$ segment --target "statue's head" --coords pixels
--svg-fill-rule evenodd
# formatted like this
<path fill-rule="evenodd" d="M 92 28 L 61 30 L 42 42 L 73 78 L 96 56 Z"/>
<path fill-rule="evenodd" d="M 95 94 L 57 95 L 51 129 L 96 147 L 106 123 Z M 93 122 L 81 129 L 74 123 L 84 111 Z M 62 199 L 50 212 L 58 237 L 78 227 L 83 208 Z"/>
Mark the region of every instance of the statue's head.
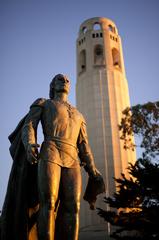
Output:
<path fill-rule="evenodd" d="M 63 92 L 67 94 L 69 93 L 70 85 L 70 81 L 67 76 L 66 76 L 62 74 L 57 74 L 52 80 L 50 84 L 50 89 L 49 96 L 52 100 L 54 97 L 54 93 L 57 92 Z"/>

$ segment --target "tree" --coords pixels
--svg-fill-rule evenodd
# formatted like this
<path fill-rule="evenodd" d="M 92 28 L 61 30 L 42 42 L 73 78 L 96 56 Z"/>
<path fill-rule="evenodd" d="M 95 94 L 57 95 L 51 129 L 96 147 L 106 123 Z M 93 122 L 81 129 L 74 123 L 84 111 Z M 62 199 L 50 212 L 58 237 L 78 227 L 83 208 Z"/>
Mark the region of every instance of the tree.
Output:
<path fill-rule="evenodd" d="M 141 157 L 137 159 L 135 164 L 130 163 L 128 169 L 131 178 L 127 178 L 124 174 L 121 174 L 121 178 L 115 180 L 118 186 L 116 191 L 112 197 L 108 197 L 104 199 L 105 203 L 109 205 L 112 210 L 108 211 L 98 208 L 98 214 L 108 222 L 116 227 L 111 236 L 116 239 L 129 239 L 137 240 L 141 239 L 144 240 L 159 239 L 159 180 L 158 182 L 159 174 L 159 158 L 158 160 L 159 152 L 159 102 L 150 102 L 143 105 L 137 105 L 130 108 L 126 108 L 123 112 L 123 117 L 120 124 L 119 129 L 121 132 L 121 138 L 124 142 L 124 149 L 132 149 L 139 146 L 142 150 Z M 138 136 L 141 143 L 137 146 L 132 142 L 132 136 L 134 135 Z"/>

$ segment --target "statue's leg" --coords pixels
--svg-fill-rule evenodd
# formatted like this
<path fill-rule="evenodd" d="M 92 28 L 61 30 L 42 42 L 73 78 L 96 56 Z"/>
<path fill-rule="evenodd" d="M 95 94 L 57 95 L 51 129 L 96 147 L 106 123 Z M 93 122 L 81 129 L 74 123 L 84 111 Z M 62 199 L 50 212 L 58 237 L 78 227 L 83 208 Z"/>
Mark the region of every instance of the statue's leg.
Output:
<path fill-rule="evenodd" d="M 78 240 L 79 222 L 80 199 L 81 195 L 81 171 L 80 167 L 76 168 L 62 168 L 61 170 L 61 174 L 60 195 L 60 208 L 59 208 L 57 220 L 56 224 L 56 235 L 55 239 L 58 240 Z"/>
<path fill-rule="evenodd" d="M 39 198 L 40 208 L 39 208 L 38 229 L 38 240 L 53 240 L 54 238 L 55 226 L 55 208 L 57 203 L 60 179 L 61 172 L 61 168 L 59 165 L 42 160 L 39 163 L 38 174 L 38 178 Z"/>

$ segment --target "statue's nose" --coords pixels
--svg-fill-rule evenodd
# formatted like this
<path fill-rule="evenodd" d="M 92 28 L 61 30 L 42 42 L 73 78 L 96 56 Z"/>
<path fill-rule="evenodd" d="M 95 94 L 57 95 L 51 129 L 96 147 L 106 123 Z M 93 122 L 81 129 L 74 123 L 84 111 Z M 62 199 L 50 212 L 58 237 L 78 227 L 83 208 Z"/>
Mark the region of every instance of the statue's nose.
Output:
<path fill-rule="evenodd" d="M 65 83 L 69 83 L 69 80 L 65 75 L 64 80 Z"/>

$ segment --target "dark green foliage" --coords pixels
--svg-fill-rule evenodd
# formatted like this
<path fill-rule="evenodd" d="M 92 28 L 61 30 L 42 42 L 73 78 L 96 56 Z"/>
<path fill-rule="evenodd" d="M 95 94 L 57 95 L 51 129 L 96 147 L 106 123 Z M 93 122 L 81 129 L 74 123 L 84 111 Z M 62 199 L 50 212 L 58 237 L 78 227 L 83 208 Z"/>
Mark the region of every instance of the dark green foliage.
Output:
<path fill-rule="evenodd" d="M 159 166 L 157 158 L 159 154 L 159 102 L 154 103 L 149 103 L 142 105 L 137 105 L 131 108 L 128 108 L 123 111 L 124 116 L 121 121 L 119 128 L 122 134 L 121 138 L 124 140 L 124 149 L 133 149 L 135 146 L 131 140 L 133 134 L 140 136 L 141 142 L 140 147 L 143 149 L 142 156 L 137 160 L 135 164 L 130 164 L 128 169 L 130 176 L 130 178 L 125 177 L 125 175 L 121 173 L 121 179 L 115 179 L 117 186 L 117 190 L 112 197 L 105 198 L 104 200 L 111 208 L 110 212 L 102 209 L 98 209 L 98 214 L 112 225 L 116 227 L 111 236 L 116 239 L 135 240 L 144 240 L 159 239 Z"/>
<path fill-rule="evenodd" d="M 137 105 L 130 108 L 126 108 L 123 112 L 124 117 L 122 119 L 119 128 L 122 134 L 121 139 L 123 139 L 124 143 L 124 148 L 126 149 L 135 147 L 135 146 L 131 141 L 131 136 L 135 134 L 141 138 L 141 142 L 140 147 L 144 149 L 144 154 L 151 157 L 156 157 L 156 155 L 159 155 L 159 102 L 151 103 L 153 102 L 148 102 L 147 104 L 141 105 Z"/>

